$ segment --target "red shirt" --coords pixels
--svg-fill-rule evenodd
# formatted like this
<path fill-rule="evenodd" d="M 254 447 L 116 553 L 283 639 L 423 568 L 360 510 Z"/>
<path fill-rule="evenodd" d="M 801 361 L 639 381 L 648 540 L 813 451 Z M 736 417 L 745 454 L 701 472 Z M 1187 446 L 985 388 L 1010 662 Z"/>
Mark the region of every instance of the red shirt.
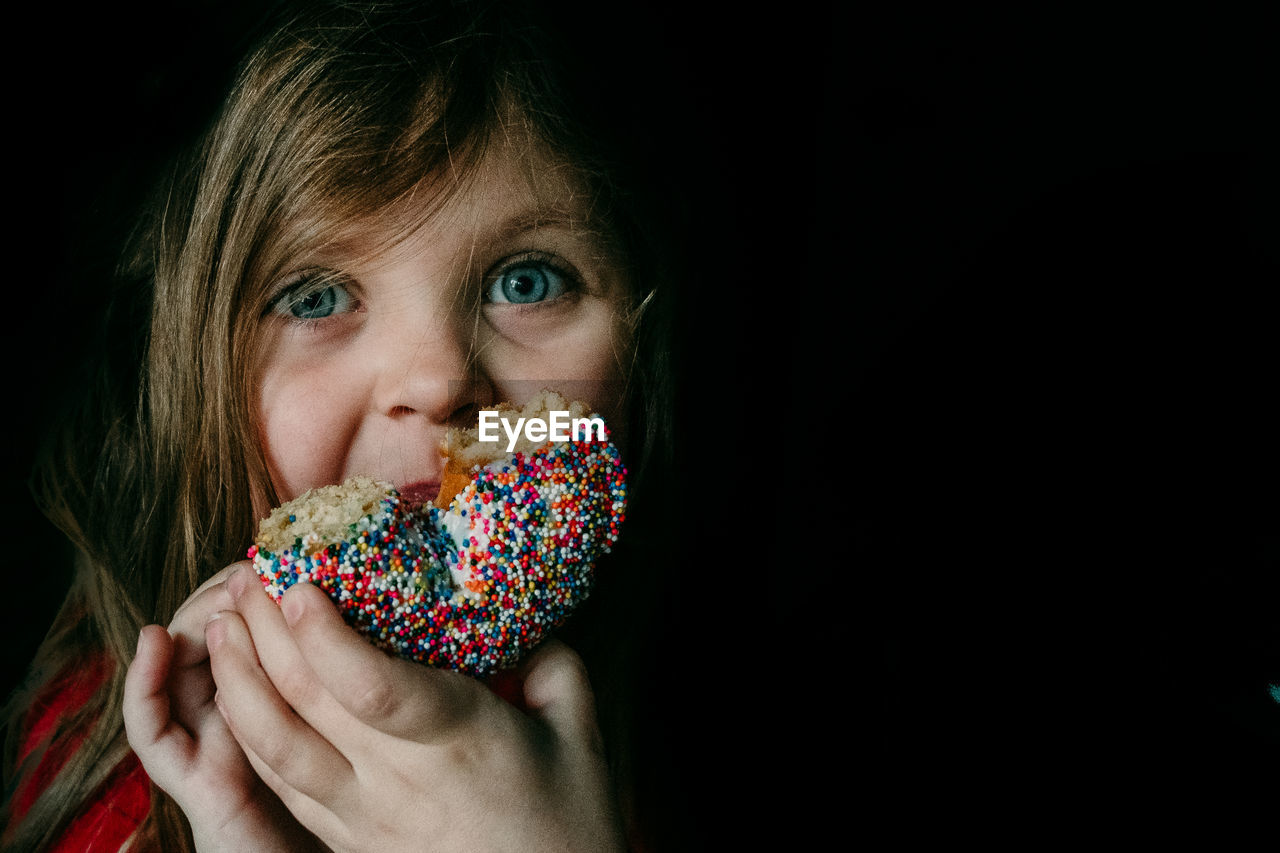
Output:
<path fill-rule="evenodd" d="M 111 774 L 85 808 L 71 823 L 51 850 L 56 853 L 117 853 L 148 816 L 151 805 L 151 783 L 135 754 L 131 752 Z M 69 678 L 58 679 L 33 706 L 27 718 L 27 727 L 21 742 L 18 758 L 19 764 L 35 751 L 56 729 L 60 719 L 84 705 L 106 677 L 106 664 L 100 660 L 95 664 Z M 22 818 L 48 786 L 73 752 L 83 742 L 85 735 L 81 734 L 67 742 L 64 748 L 47 750 L 32 773 L 24 779 L 15 792 L 12 808 L 14 820 Z"/>
<path fill-rule="evenodd" d="M 52 853 L 117 853 L 145 821 L 151 809 L 151 782 L 136 755 L 131 751 L 104 783 L 99 792 L 73 821 L 51 849 Z M 17 758 L 20 764 L 48 737 L 53 734 L 61 717 L 76 710 L 87 702 L 106 676 L 106 664 L 100 660 L 85 670 L 85 677 L 74 676 L 56 681 L 32 707 Z M 68 741 L 64 749 L 47 751 L 32 774 L 23 780 L 14 795 L 13 816 L 16 821 L 24 816 L 84 738 L 83 734 Z M 522 707 L 520 682 L 514 673 L 501 673 L 490 680 L 490 686 L 495 693 L 518 707 Z M 644 846 L 632 838 L 631 849 L 639 852 Z"/>

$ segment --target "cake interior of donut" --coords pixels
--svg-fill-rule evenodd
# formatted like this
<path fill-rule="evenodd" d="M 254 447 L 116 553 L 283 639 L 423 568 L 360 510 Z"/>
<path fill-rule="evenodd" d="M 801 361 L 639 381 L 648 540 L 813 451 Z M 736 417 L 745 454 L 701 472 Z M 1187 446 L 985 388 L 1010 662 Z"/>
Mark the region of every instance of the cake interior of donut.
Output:
<path fill-rule="evenodd" d="M 446 510 L 455 496 L 464 488 L 478 468 L 511 458 L 514 453 L 530 453 L 547 444 L 548 440 L 530 440 L 522 430 L 513 448 L 508 451 L 508 434 L 500 427 L 498 441 L 481 441 L 480 430 L 478 425 L 470 429 L 449 428 L 440 447 L 447 460 L 435 506 Z M 495 412 L 513 428 L 522 418 L 527 422 L 532 419 L 550 422 L 552 412 L 567 412 L 570 419 L 586 418 L 591 412 L 588 405 L 581 401 L 570 401 L 555 391 L 544 389 L 520 407 L 505 402 L 485 409 Z"/>
<path fill-rule="evenodd" d="M 258 547 L 275 553 L 292 547 L 300 551 L 317 551 L 332 543 L 341 542 L 350 535 L 352 521 L 378 512 L 382 501 L 387 495 L 391 485 L 366 476 L 349 478 L 345 483 L 318 487 L 275 509 L 261 522 L 257 539 Z"/>

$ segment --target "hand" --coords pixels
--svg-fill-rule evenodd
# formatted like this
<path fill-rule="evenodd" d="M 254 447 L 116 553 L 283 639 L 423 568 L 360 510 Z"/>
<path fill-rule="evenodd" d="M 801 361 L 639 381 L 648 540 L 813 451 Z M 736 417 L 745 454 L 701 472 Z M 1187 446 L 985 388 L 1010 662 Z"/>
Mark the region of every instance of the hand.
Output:
<path fill-rule="evenodd" d="M 210 623 L 208 637 L 219 707 L 254 768 L 300 822 L 335 850 L 623 851 L 622 829 L 604 760 L 592 695 L 581 660 L 563 644 L 547 643 L 524 667 L 524 699 L 530 713 L 522 713 L 469 677 L 396 659 L 378 650 L 346 625 L 324 592 L 306 583 L 290 588 L 277 608 L 251 571 L 233 573 L 226 583 L 238 610 Z"/>
<path fill-rule="evenodd" d="M 215 690 L 205 639 L 205 624 L 233 605 L 224 581 L 236 567 L 232 565 L 209 580 L 180 607 L 167 631 L 156 624 L 143 627 L 136 654 L 125 677 L 123 709 L 127 738 L 151 779 L 177 802 L 191 824 L 198 850 L 296 851 L 323 848 L 292 818 L 276 796 L 260 781 L 214 705 Z"/>

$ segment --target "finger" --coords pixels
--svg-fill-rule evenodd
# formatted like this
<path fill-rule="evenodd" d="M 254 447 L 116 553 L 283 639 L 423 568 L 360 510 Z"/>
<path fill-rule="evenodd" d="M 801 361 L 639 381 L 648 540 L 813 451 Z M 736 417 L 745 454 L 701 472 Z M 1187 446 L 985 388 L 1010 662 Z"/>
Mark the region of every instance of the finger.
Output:
<path fill-rule="evenodd" d="M 170 713 L 174 720 L 190 732 L 199 744 L 203 725 L 210 716 L 217 717 L 212 701 L 215 689 L 208 660 L 184 668 L 171 667 L 166 691 L 170 702 Z"/>
<path fill-rule="evenodd" d="M 281 609 L 267 593 L 253 570 L 246 567 L 229 574 L 227 588 L 238 612 L 248 628 L 259 663 L 278 693 L 305 721 L 336 745 L 344 734 L 352 733 L 351 716 L 329 691 L 299 648 L 296 637 L 286 622 Z"/>
<path fill-rule="evenodd" d="M 122 710 L 127 739 L 149 774 L 162 789 L 170 790 L 194 757 L 195 747 L 190 734 L 173 719 L 167 685 L 174 650 L 171 638 L 165 629 L 155 624 L 142 628 L 136 654 L 126 673 L 124 685 Z"/>
<path fill-rule="evenodd" d="M 259 664 L 248 628 L 238 613 L 228 610 L 210 621 L 206 630 L 216 688 L 215 701 L 235 739 L 247 753 L 252 752 L 279 778 L 281 785 L 320 802 L 331 802 L 340 797 L 352 780 L 352 769 L 346 758 L 287 704 Z"/>
<path fill-rule="evenodd" d="M 189 598 L 181 604 L 175 613 L 171 625 L 179 621 L 186 613 L 189 621 L 202 625 L 217 609 L 226 609 L 213 607 L 212 602 L 216 600 L 209 595 L 211 591 L 225 595 L 225 591 L 217 590 L 231 574 L 243 567 L 252 565 L 247 561 L 239 561 L 228 566 L 216 573 L 201 584 Z"/>
<path fill-rule="evenodd" d="M 532 715 L 543 720 L 566 742 L 581 745 L 594 752 L 603 753 L 603 744 L 597 720 L 594 696 L 585 664 L 575 651 L 560 641 L 552 639 L 543 643 L 521 667 L 525 706 Z"/>
<path fill-rule="evenodd" d="M 297 640 L 297 647 L 331 694 L 355 718 L 382 733 L 427 744 L 444 736 L 453 726 L 472 715 L 482 700 L 497 700 L 477 682 L 460 674 L 416 664 L 387 655 L 345 623 L 327 594 L 311 584 L 296 584 L 283 594 L 281 611 Z"/>
<path fill-rule="evenodd" d="M 175 639 L 176 654 L 174 665 L 181 668 L 206 660 L 208 656 L 204 628 L 209 619 L 217 612 L 232 609 L 233 603 L 225 584 L 226 578 L 239 567 L 248 564 L 243 561 L 224 568 L 207 580 L 179 607 L 169 625 L 169 632 Z"/>
<path fill-rule="evenodd" d="M 252 749 L 241 746 L 242 749 L 255 773 L 277 796 L 294 818 L 303 826 L 320 837 L 333 837 L 344 829 L 345 825 L 342 819 L 329 808 L 297 790 L 287 783 L 260 757 Z"/>

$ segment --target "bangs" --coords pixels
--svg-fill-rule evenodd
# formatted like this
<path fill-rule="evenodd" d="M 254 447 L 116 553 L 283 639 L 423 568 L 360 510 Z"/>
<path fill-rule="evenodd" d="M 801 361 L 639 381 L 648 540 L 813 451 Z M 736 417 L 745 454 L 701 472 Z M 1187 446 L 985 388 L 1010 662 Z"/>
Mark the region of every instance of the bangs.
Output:
<path fill-rule="evenodd" d="M 224 157 L 213 161 L 232 173 L 224 176 L 240 186 L 226 196 L 233 200 L 222 254 L 245 260 L 239 274 L 248 313 L 260 313 L 269 284 L 289 271 L 306 254 L 368 234 L 368 222 L 378 219 L 380 238 L 390 244 L 404 236 L 466 184 L 502 120 L 504 97 L 494 84 L 492 48 L 482 34 L 466 34 L 442 44 L 430 42 L 430 29 L 409 26 L 375 27 L 363 22 L 348 26 L 310 26 L 305 33 L 286 32 L 256 54 L 232 99 L 226 125 L 241 129 L 244 140 L 228 139 Z"/>

